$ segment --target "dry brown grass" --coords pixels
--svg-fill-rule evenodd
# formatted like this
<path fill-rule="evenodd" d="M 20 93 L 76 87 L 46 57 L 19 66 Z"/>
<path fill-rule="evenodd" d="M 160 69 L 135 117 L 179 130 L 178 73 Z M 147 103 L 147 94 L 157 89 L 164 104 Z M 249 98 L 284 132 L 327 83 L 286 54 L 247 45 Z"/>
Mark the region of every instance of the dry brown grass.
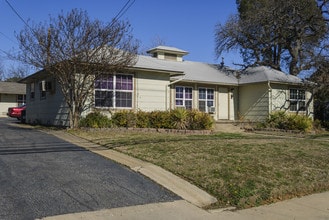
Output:
<path fill-rule="evenodd" d="M 241 134 L 229 134 L 221 133 L 210 135 L 188 135 L 149 133 L 106 131 L 71 131 L 76 135 L 81 136 L 92 141 L 160 166 L 184 178 L 207 191 L 219 200 L 213 207 L 235 206 L 239 208 L 245 208 L 273 202 L 307 194 L 329 190 L 329 134 L 318 136 L 313 135 L 302 138 L 292 138 L 288 136 L 282 136 L 278 137 L 269 135 Z"/>

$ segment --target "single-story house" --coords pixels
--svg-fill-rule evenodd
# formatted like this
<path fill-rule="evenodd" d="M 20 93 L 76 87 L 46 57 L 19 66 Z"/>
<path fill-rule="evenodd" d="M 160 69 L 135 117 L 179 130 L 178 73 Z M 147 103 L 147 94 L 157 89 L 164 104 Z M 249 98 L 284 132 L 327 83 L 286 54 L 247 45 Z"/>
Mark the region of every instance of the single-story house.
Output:
<path fill-rule="evenodd" d="M 182 58 L 189 52 L 174 47 L 158 46 L 147 51 L 150 56 L 138 55 L 137 62 L 125 72 L 105 75 L 95 81 L 94 96 L 94 102 L 84 114 L 97 109 L 107 112 L 125 109 L 146 111 L 163 110 L 168 110 L 176 108 L 197 109 L 211 114 L 215 120 L 224 120 L 235 121 L 239 120 L 258 121 L 265 120 L 272 111 L 283 110 L 293 113 L 302 113 L 313 117 L 313 108 L 312 93 L 305 88 L 302 79 L 265 67 L 251 67 L 243 71 L 234 70 L 227 68 L 222 64 L 210 64 L 199 62 L 186 61 Z M 40 71 L 21 80 L 27 84 L 27 104 L 26 119 L 27 123 L 38 123 L 54 125 L 68 126 L 68 112 L 58 82 L 44 71 Z"/>
<path fill-rule="evenodd" d="M 7 112 L 9 107 L 16 107 L 26 103 L 26 84 L 13 82 L 6 82 L 0 81 L 0 117 L 6 117 Z"/>

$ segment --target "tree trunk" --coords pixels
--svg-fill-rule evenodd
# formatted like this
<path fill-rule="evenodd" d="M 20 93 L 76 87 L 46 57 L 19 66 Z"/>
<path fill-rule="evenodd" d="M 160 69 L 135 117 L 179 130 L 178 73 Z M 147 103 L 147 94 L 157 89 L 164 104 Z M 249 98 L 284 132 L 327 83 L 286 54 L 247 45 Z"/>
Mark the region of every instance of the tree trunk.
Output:
<path fill-rule="evenodd" d="M 290 42 L 289 54 L 290 52 L 291 60 L 289 66 L 289 74 L 296 76 L 297 76 L 299 72 L 298 63 L 299 56 L 301 48 L 301 44 L 300 40 L 296 40 L 296 43 Z"/>
<path fill-rule="evenodd" d="M 71 110 L 70 108 L 69 115 L 69 119 L 70 123 L 69 127 L 72 129 L 73 129 L 78 127 L 80 118 L 81 112 L 79 112 L 78 108 L 72 108 Z"/>

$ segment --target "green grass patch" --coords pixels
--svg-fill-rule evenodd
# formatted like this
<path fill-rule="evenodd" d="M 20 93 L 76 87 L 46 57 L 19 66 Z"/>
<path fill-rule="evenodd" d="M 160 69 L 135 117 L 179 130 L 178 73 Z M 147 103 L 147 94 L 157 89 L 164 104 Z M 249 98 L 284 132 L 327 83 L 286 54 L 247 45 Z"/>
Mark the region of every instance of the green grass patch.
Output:
<path fill-rule="evenodd" d="M 221 133 L 210 135 L 190 135 L 136 132 L 124 132 L 108 130 L 101 130 L 87 131 L 77 130 L 71 132 L 94 142 L 160 166 L 178 175 L 205 190 L 217 198 L 219 202 L 208 208 L 214 208 L 230 206 L 235 206 L 239 208 L 246 208 L 274 202 L 302 195 L 329 190 L 329 136 L 323 135 L 296 139 L 284 136 L 279 137 L 249 134 L 235 134 Z"/>

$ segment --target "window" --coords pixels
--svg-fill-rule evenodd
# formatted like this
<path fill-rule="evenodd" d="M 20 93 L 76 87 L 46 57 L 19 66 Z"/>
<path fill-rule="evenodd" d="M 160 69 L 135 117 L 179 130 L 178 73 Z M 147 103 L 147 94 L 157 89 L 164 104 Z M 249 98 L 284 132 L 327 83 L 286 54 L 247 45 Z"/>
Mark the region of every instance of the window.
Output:
<path fill-rule="evenodd" d="M 103 107 L 124 108 L 132 108 L 133 86 L 133 75 L 115 74 L 113 75 L 103 75 L 99 77 L 99 78 L 95 80 L 95 107 Z"/>
<path fill-rule="evenodd" d="M 43 79 L 43 81 L 39 82 L 39 87 L 40 95 L 40 99 L 46 99 L 46 83 Z"/>
<path fill-rule="evenodd" d="M 30 100 L 34 100 L 35 96 L 35 83 L 31 83 L 30 86 Z"/>
<path fill-rule="evenodd" d="M 20 106 L 26 103 L 26 95 L 17 95 L 17 102 L 18 106 Z"/>
<path fill-rule="evenodd" d="M 187 87 L 177 86 L 176 89 L 176 100 L 175 98 L 176 107 L 185 107 L 187 109 L 192 109 L 192 89 L 191 87 Z"/>
<path fill-rule="evenodd" d="M 203 112 L 208 112 L 210 107 L 213 107 L 214 105 L 214 89 L 204 88 L 199 88 L 199 110 Z"/>
<path fill-rule="evenodd" d="M 305 99 L 305 90 L 294 89 L 290 89 L 290 111 L 304 111 L 306 110 Z"/>

